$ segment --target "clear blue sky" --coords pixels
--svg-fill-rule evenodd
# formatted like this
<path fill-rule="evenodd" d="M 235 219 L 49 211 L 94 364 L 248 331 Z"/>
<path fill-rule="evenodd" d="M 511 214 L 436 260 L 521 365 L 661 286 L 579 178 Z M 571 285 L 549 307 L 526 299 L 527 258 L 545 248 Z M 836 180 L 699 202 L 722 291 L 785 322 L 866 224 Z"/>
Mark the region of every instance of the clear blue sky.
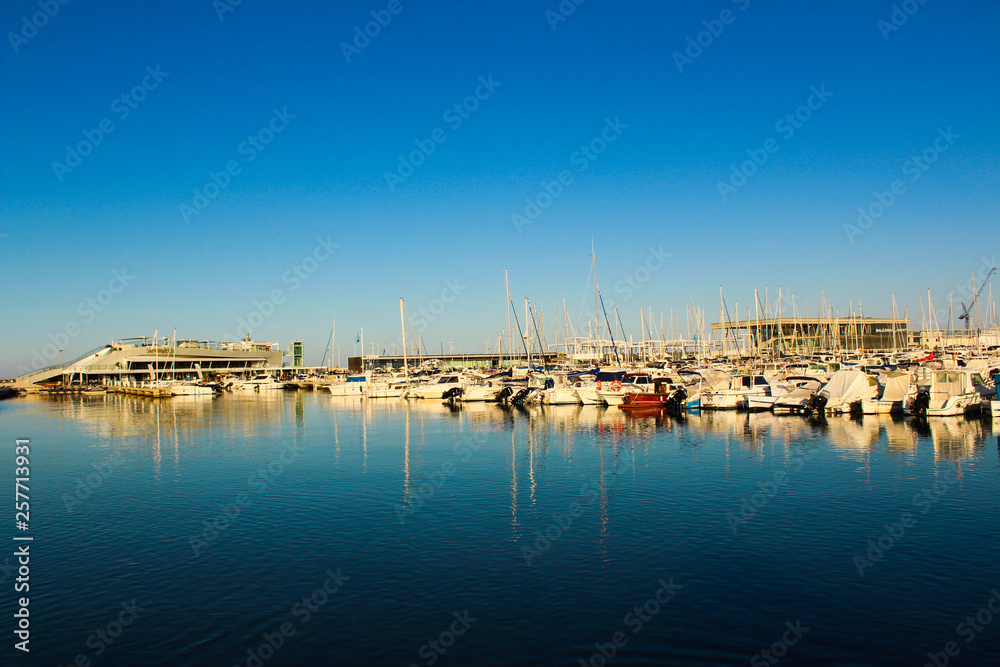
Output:
<path fill-rule="evenodd" d="M 752 306 L 754 287 L 795 294 L 798 309 L 815 311 L 821 291 L 842 314 L 862 301 L 865 315 L 889 315 L 892 292 L 919 327 L 918 296 L 930 289 L 937 308 L 997 251 L 1000 210 L 1000 5 L 980 2 L 928 2 L 892 25 L 892 2 L 584 2 L 562 21 L 556 2 L 244 2 L 220 15 L 221 2 L 72 2 L 47 18 L 37 1 L 5 1 L 0 12 L 4 34 L 0 251 L 3 275 L 0 376 L 11 376 L 69 326 L 64 360 L 119 337 L 177 332 L 180 337 L 220 340 L 280 289 L 281 301 L 269 317 L 255 316 L 255 340 L 305 340 L 308 363 L 318 363 L 335 317 L 342 357 L 349 353 L 362 326 L 366 341 L 388 348 L 399 335 L 398 298 L 403 296 L 415 320 L 453 280 L 462 287 L 455 299 L 423 326 L 426 348 L 480 351 L 506 326 L 503 267 L 520 315 L 526 295 L 544 312 L 549 341 L 564 297 L 575 326 L 584 328 L 594 300 L 588 283 L 592 238 L 603 296 L 617 305 L 627 332 L 639 338 L 639 307 L 683 313 L 689 298 L 717 322 L 721 284 L 730 308 Z M 900 194 L 867 229 L 845 230 L 895 182 Z M 318 237 L 340 245 L 304 279 L 289 272 L 316 252 Z M 720 193 L 734 166 L 756 156 L 762 163 L 738 186 Z M 212 171 L 225 186 L 196 215 L 196 189 L 204 194 Z M 398 165 L 418 144 L 435 147 L 411 173 Z M 516 226 L 512 214 L 526 215 L 526 198 L 546 205 L 529 225 Z M 370 21 L 389 18 L 367 42 L 355 37 Z M 671 256 L 647 275 L 650 248 Z M 906 163 L 929 148 L 934 164 Z M 79 161 L 66 150 L 83 143 Z M 124 270 L 127 286 L 111 281 Z"/>

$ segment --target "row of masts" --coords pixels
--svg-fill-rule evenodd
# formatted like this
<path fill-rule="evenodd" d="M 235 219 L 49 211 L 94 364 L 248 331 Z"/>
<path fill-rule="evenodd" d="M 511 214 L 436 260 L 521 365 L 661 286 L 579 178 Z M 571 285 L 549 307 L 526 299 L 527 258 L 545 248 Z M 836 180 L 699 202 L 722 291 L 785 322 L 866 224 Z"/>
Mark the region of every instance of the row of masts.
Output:
<path fill-rule="evenodd" d="M 602 298 L 597 276 L 596 255 L 592 255 L 595 315 L 586 319 L 586 333 L 577 330 L 568 312 L 565 298 L 554 310 L 554 343 L 550 344 L 546 332 L 546 313 L 525 297 L 523 303 L 523 326 L 510 294 L 508 269 L 504 268 L 506 300 L 506 327 L 497 334 L 494 353 L 501 361 L 527 358 L 560 352 L 572 359 L 627 364 L 668 358 L 753 357 L 763 360 L 806 351 L 844 354 L 864 348 L 864 305 L 859 301 L 856 309 L 851 299 L 846 315 L 833 306 L 821 291 L 817 318 L 825 323 L 808 332 L 801 320 L 811 318 L 808 298 L 804 302 L 804 317 L 799 311 L 794 293 L 787 297 L 782 287 L 778 288 L 777 301 L 772 303 L 765 285 L 763 301 L 758 288 L 754 289 L 753 320 L 748 306 L 741 311 L 738 301 L 730 312 L 720 284 L 719 322 L 723 324 L 718 339 L 706 324 L 706 312 L 691 299 L 685 304 L 686 329 L 682 331 L 680 314 L 671 309 L 667 315 L 660 311 L 658 324 L 651 306 L 639 307 L 639 336 L 626 332 L 616 305 L 608 313 Z M 404 299 L 400 298 L 401 339 L 404 364 L 409 365 L 410 354 L 421 362 L 430 357 L 421 336 L 409 321 L 411 336 L 407 344 L 407 317 Z M 892 304 L 890 353 L 907 350 L 911 342 L 905 326 L 898 323 L 909 321 L 908 308 L 900 320 L 894 292 Z M 976 329 L 1000 327 L 990 285 L 986 319 L 977 297 L 967 309 L 966 326 L 975 314 Z M 937 341 L 947 340 L 939 324 L 928 288 L 926 313 L 921 295 L 921 332 L 938 332 Z M 336 326 L 335 320 L 327 350 L 331 362 Z M 949 318 L 954 332 L 954 308 L 949 294 Z M 358 338 L 364 355 L 363 327 Z M 370 358 L 378 358 L 373 342 Z M 484 341 L 487 354 L 491 353 L 489 341 Z M 398 356 L 397 346 L 393 345 L 393 356 Z"/>

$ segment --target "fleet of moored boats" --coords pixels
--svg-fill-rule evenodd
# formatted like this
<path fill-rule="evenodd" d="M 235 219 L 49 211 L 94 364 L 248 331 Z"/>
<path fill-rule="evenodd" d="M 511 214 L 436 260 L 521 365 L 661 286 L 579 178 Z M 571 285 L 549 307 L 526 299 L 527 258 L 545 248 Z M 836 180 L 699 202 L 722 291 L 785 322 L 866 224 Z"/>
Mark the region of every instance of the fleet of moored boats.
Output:
<path fill-rule="evenodd" d="M 262 392 L 291 389 L 322 390 L 340 398 L 369 399 L 430 399 L 457 403 L 474 402 L 555 405 L 603 405 L 624 410 L 735 410 L 809 414 L 906 414 L 922 416 L 949 416 L 991 414 L 1000 417 L 997 381 L 1000 371 L 1000 357 L 958 352 L 839 358 L 826 354 L 792 360 L 701 363 L 693 360 L 647 362 L 640 365 L 592 368 L 520 366 L 497 370 L 454 369 L 433 358 L 413 368 L 377 369 L 355 374 L 333 373 L 302 375 L 280 380 L 264 369 L 242 376 L 230 374 L 213 379 L 108 380 L 104 384 L 49 388 L 50 393 L 99 394 L 113 392 L 158 397 L 211 396 L 220 392 Z"/>
<path fill-rule="evenodd" d="M 214 381 L 198 380 L 115 381 L 82 390 L 84 394 L 111 391 L 152 396 L 208 396 L 221 391 L 254 392 L 290 389 L 327 390 L 333 397 L 363 399 L 419 399 L 463 402 L 557 405 L 603 405 L 624 410 L 739 410 L 810 414 L 909 414 L 923 416 L 952 416 L 991 413 L 1000 416 L 1000 402 L 997 395 L 997 376 L 1000 372 L 1000 356 L 920 355 L 835 359 L 828 354 L 778 362 L 698 364 L 694 361 L 652 362 L 632 367 L 605 367 L 581 370 L 568 367 L 510 367 L 503 370 L 458 370 L 431 359 L 414 368 L 378 369 L 356 374 L 316 374 L 279 380 L 262 370 L 245 377 L 227 375 Z"/>

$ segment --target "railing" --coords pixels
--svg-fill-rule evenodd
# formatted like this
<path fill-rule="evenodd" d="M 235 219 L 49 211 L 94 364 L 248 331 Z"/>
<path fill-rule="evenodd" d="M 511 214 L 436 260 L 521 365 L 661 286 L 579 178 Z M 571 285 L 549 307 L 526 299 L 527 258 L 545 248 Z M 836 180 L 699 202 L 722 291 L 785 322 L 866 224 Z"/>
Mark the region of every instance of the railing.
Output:
<path fill-rule="evenodd" d="M 238 341 L 234 342 L 184 339 L 177 340 L 175 345 L 173 338 L 161 337 L 156 339 L 150 338 L 143 338 L 121 339 L 112 344 L 117 347 L 147 348 L 151 353 L 159 349 L 160 353 L 169 354 L 175 349 L 204 349 L 224 351 L 250 351 L 254 352 L 271 351 L 280 351 L 279 343 L 256 341 Z"/>

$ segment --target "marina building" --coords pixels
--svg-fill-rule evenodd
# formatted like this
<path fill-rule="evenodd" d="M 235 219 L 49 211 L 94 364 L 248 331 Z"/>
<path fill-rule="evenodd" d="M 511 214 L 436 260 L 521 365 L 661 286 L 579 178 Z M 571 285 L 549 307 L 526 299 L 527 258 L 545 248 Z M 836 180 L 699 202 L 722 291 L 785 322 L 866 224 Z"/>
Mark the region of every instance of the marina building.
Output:
<path fill-rule="evenodd" d="M 79 380 L 83 383 L 125 379 L 148 380 L 154 377 L 196 377 L 204 373 L 243 373 L 256 370 L 281 370 L 284 355 L 277 343 L 254 341 L 247 339 L 236 342 L 202 341 L 183 339 L 141 337 L 118 340 L 95 349 L 65 365 L 58 364 L 26 373 L 16 379 L 16 384 L 23 386 L 59 381 L 63 376 Z"/>

